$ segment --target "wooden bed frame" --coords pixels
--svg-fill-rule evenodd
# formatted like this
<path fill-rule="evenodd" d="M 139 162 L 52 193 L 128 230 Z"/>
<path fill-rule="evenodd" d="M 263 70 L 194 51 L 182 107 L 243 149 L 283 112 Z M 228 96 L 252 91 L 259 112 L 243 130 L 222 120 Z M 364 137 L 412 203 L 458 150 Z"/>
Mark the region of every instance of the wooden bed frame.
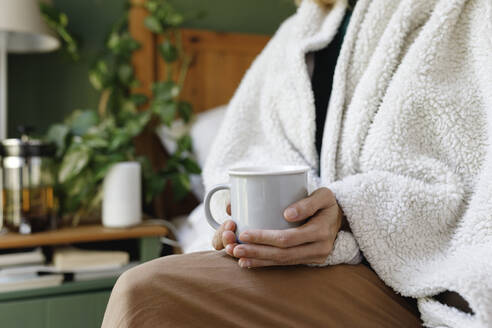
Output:
<path fill-rule="evenodd" d="M 181 97 L 192 104 L 196 113 L 201 112 L 228 103 L 240 82 L 244 74 L 254 59 L 261 51 L 269 40 L 270 36 L 232 33 L 223 33 L 201 30 L 181 29 L 183 47 L 186 53 L 191 56 L 191 64 L 186 78 Z M 166 68 L 156 51 L 159 40 L 145 28 L 143 22 L 148 13 L 140 6 L 130 10 L 130 31 L 132 35 L 143 47 L 133 55 L 133 63 L 137 78 L 143 83 L 134 92 L 149 94 L 152 83 L 162 79 L 166 73 Z M 172 191 L 169 185 L 163 195 L 157 199 L 154 205 L 155 214 L 159 217 L 168 219 L 177 215 L 188 213 L 197 205 L 197 201 L 191 196 L 178 203 L 172 200 Z M 140 154 L 147 155 L 156 169 L 164 165 L 168 156 L 154 133 L 149 129 L 136 140 L 137 149 Z M 146 0 L 133 0 L 140 3 Z"/>

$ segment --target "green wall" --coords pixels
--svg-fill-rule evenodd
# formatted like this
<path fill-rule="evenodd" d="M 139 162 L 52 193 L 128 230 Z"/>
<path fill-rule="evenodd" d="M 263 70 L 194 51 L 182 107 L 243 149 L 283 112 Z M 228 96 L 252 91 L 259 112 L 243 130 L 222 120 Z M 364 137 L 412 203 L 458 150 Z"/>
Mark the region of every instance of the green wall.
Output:
<path fill-rule="evenodd" d="M 41 134 L 51 124 L 61 120 L 75 108 L 95 108 L 97 103 L 97 94 L 91 87 L 87 78 L 87 71 L 102 45 L 114 21 L 121 17 L 124 9 L 125 0 L 54 0 L 55 5 L 69 16 L 71 30 L 83 41 L 82 46 L 81 60 L 75 63 L 59 52 L 47 54 L 9 55 L 9 75 L 8 79 L 9 93 L 9 136 L 17 136 L 16 126 L 21 125 L 34 125 Z M 183 13 L 191 16 L 203 12 L 206 16 L 189 24 L 188 27 L 224 31 L 265 34 L 272 34 L 281 22 L 295 11 L 293 0 L 172 0 Z"/>

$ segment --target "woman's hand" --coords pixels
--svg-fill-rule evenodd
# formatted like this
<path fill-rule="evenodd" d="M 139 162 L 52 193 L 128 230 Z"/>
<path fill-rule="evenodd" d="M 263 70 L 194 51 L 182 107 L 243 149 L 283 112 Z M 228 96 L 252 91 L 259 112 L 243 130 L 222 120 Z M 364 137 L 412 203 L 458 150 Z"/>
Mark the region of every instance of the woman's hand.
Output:
<path fill-rule="evenodd" d="M 224 223 L 214 239 L 220 247 L 225 247 L 228 254 L 238 258 L 240 267 L 256 267 L 303 264 L 323 264 L 331 252 L 338 232 L 343 225 L 345 225 L 343 214 L 337 203 L 333 194 L 328 188 L 321 188 L 313 192 L 310 196 L 291 205 L 284 211 L 284 216 L 287 221 L 292 222 L 307 220 L 302 226 L 284 230 L 251 230 L 241 233 L 239 239 L 248 244 L 235 244 L 235 224 L 231 221 Z M 221 238 L 216 236 L 221 234 Z"/>
<path fill-rule="evenodd" d="M 235 233 L 236 227 L 235 223 L 231 220 L 226 220 L 215 233 L 212 242 L 213 247 L 217 250 L 221 250 L 227 247 L 227 245 L 236 245 L 236 238 Z M 226 210 L 229 215 L 231 214 L 230 205 L 228 205 Z"/>

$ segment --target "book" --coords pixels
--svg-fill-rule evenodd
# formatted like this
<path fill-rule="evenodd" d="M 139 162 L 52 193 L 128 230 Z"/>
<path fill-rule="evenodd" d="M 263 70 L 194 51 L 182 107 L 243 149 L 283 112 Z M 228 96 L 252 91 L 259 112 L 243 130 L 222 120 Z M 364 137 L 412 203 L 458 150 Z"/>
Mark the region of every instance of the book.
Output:
<path fill-rule="evenodd" d="M 9 275 L 4 275 L 0 276 L 0 292 L 9 292 L 30 289 L 51 287 L 61 285 L 65 276 L 62 274 L 38 275 L 36 274 L 17 275 L 13 276 Z"/>
<path fill-rule="evenodd" d="M 118 268 L 98 270 L 91 270 L 75 271 L 73 277 L 73 281 L 85 281 L 89 280 L 105 278 L 118 277 L 126 271 L 138 265 L 140 262 L 130 262 L 128 264 Z"/>
<path fill-rule="evenodd" d="M 40 247 L 33 250 L 26 252 L 20 252 L 4 254 L 0 254 L 0 268 L 2 268 L 21 265 L 40 264 L 44 263 L 46 259 Z"/>
<path fill-rule="evenodd" d="M 140 264 L 137 260 L 136 262 L 131 262 L 125 265 L 109 266 L 95 266 L 70 270 L 71 271 L 57 269 L 54 265 L 37 265 L 13 267 L 2 269 L 0 269 L 0 285 L 2 281 L 27 280 L 32 278 L 37 275 L 58 274 L 67 275 L 66 278 L 71 281 L 84 281 L 105 278 L 117 277 L 126 271 Z"/>
<path fill-rule="evenodd" d="M 0 269 L 0 277 L 9 276 L 31 275 L 38 273 L 60 273 L 57 269 L 50 265 L 23 265 L 21 266 L 15 266 L 3 268 Z"/>
<path fill-rule="evenodd" d="M 123 272 L 141 263 L 137 261 L 135 262 L 131 262 L 124 266 L 118 265 L 108 265 L 94 266 L 75 269 L 69 270 L 60 270 L 52 265 L 31 265 L 12 267 L 5 268 L 0 270 L 0 277 L 7 276 L 38 274 L 61 273 L 79 274 L 82 276 L 92 274 L 96 275 L 100 273 L 102 274 L 114 272 Z"/>
<path fill-rule="evenodd" d="M 100 269 L 98 270 L 111 269 L 117 267 L 121 267 L 129 263 L 129 255 L 127 252 L 119 251 L 106 251 L 84 250 L 71 247 L 64 247 L 66 248 L 55 249 L 53 257 L 53 264 L 56 269 L 60 271 L 73 271 L 87 269 Z"/>

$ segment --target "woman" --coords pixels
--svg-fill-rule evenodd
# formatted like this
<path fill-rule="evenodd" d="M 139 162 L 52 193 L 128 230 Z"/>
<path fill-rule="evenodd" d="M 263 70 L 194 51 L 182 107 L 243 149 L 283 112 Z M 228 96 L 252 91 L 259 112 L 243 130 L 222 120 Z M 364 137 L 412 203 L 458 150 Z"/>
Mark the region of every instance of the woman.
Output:
<path fill-rule="evenodd" d="M 288 208 L 284 214 L 286 221 L 309 219 L 302 227 L 284 231 L 249 231 L 239 237 L 249 244 L 235 245 L 233 221 L 224 223 L 213 240 L 215 248 L 226 250 L 168 257 L 156 260 L 125 273 L 119 280 L 110 299 L 103 326 L 167 326 L 418 327 L 422 322 L 429 327 L 490 327 L 492 323 L 492 190 L 489 185 L 492 174 L 492 155 L 488 124 L 492 124 L 492 5 L 489 0 L 360 0 L 348 7 L 345 1 L 304 0 L 295 15 L 284 23 L 247 74 L 232 101 L 204 172 L 206 187 L 226 181 L 228 167 L 239 165 L 303 164 L 311 167 L 309 180 L 313 194 Z M 412 299 L 418 299 L 418 313 Z M 366 260 L 361 263 L 361 252 Z"/>

